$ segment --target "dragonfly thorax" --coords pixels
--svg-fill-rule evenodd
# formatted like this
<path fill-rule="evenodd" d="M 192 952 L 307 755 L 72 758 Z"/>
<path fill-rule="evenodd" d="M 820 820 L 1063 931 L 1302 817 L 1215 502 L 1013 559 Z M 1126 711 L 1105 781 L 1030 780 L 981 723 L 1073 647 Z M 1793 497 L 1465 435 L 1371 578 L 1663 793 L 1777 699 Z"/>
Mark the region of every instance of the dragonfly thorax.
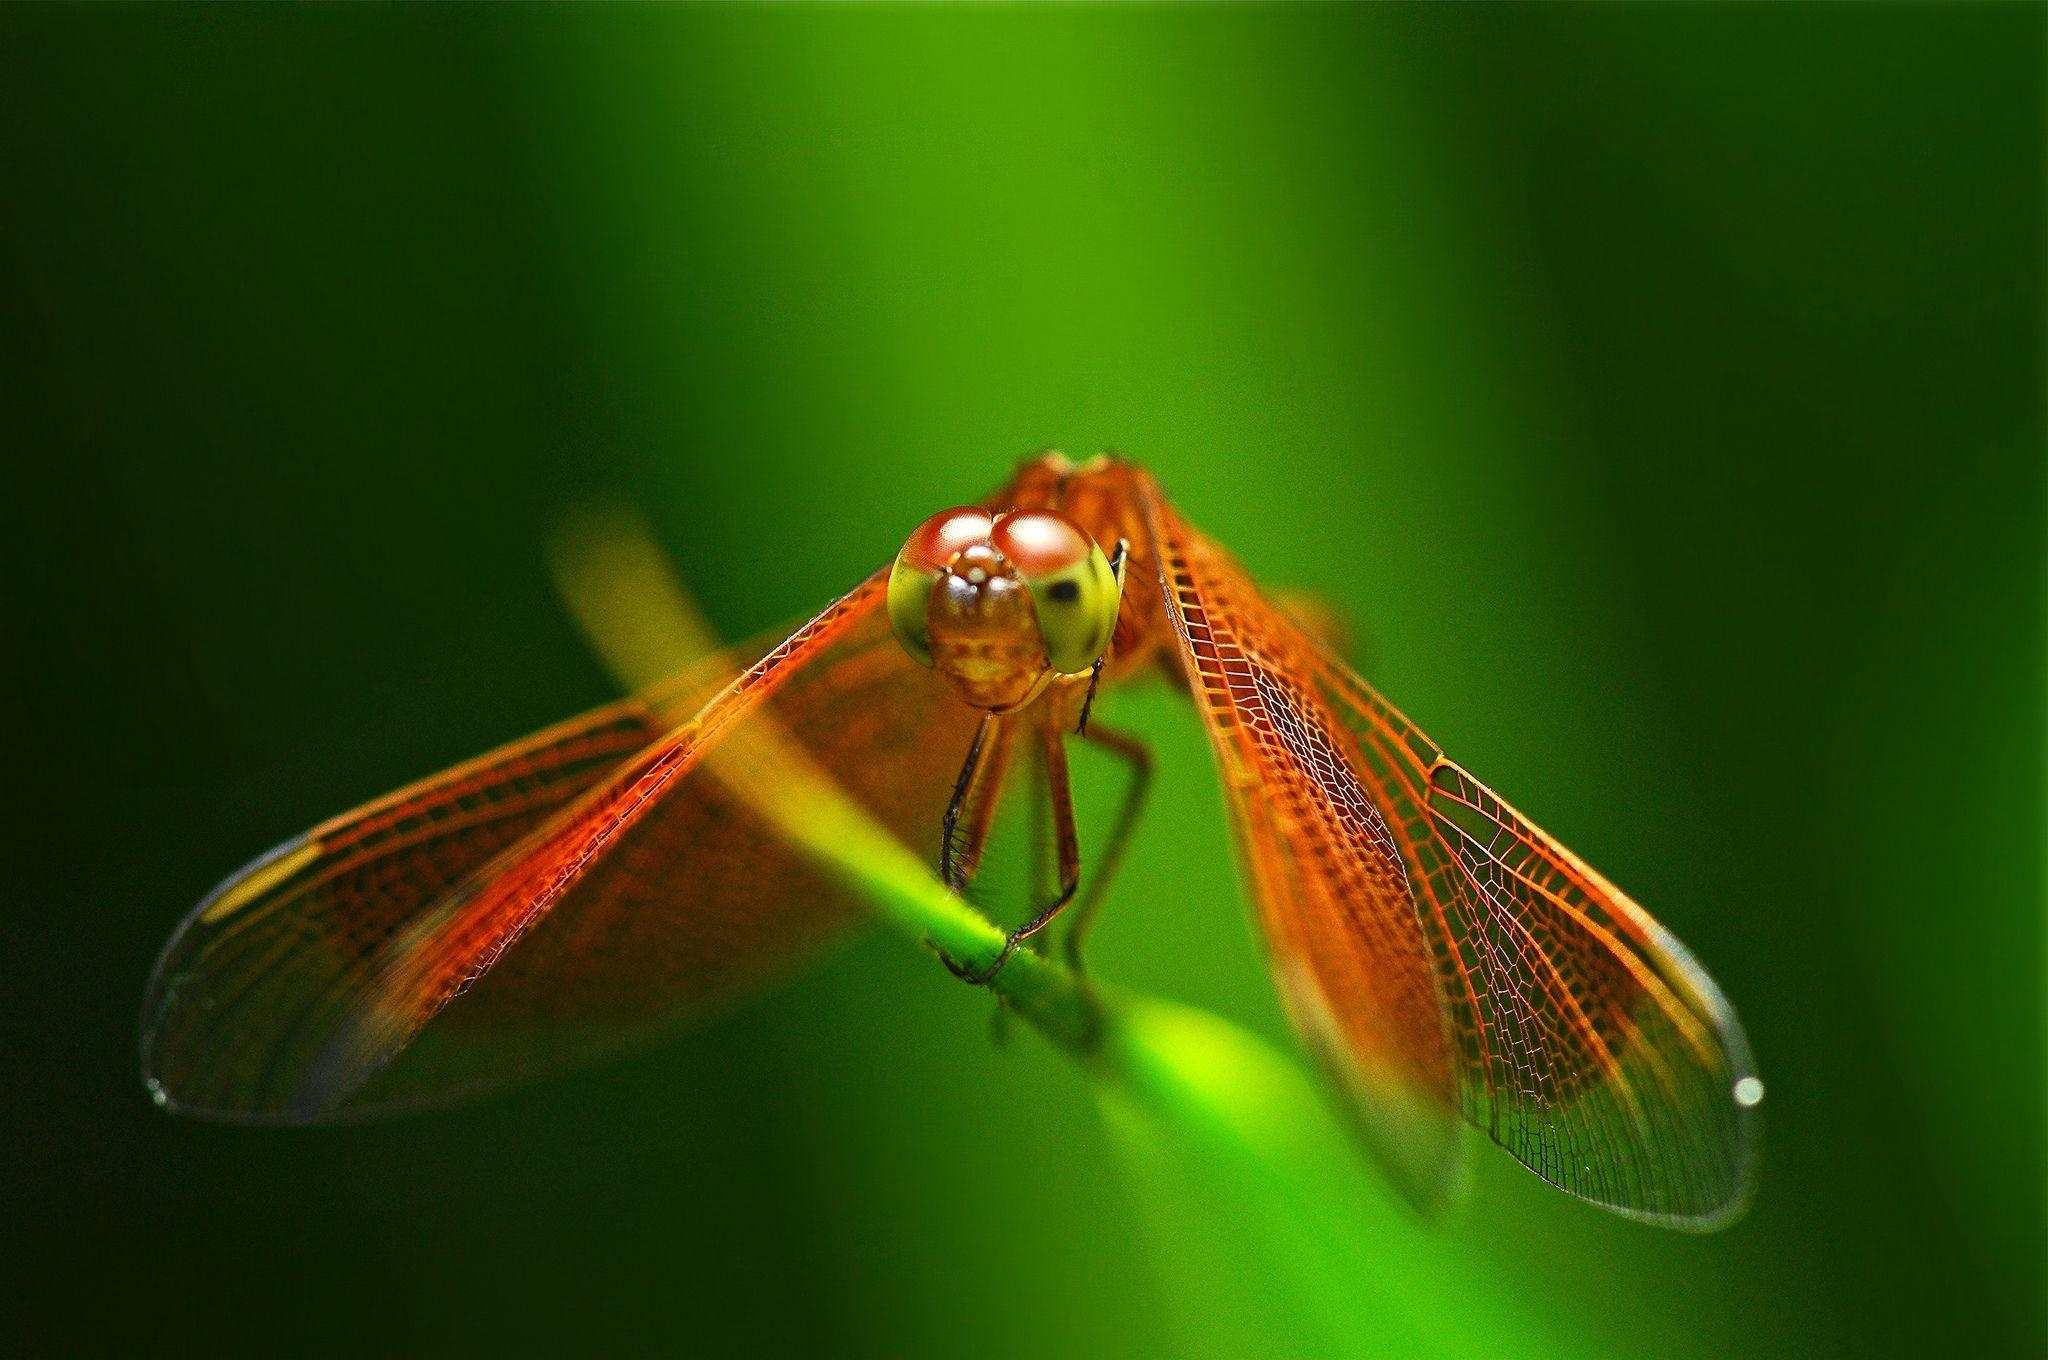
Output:
<path fill-rule="evenodd" d="M 995 515 L 964 506 L 934 515 L 909 537 L 892 570 L 888 594 L 889 613 L 896 635 L 913 658 L 943 675 L 965 703 L 994 712 L 1010 711 L 1032 702 L 1056 676 L 1086 674 L 1108 648 L 1119 604 L 1116 580 L 1100 547 L 1077 524 L 1054 512 L 1037 510 Z"/>

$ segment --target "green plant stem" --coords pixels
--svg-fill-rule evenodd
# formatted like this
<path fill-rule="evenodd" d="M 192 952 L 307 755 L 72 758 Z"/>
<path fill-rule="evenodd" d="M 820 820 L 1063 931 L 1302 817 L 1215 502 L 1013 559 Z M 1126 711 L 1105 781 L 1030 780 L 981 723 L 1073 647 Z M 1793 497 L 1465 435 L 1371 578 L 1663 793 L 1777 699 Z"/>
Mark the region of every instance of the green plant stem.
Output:
<path fill-rule="evenodd" d="M 868 901 L 879 917 L 902 934 L 976 970 L 987 970 L 1001 953 L 1007 936 L 982 913 L 945 887 L 928 866 L 862 809 L 780 731 L 758 718 L 718 743 L 708 761 L 714 773 L 782 834 L 791 845 Z M 1091 1054 L 1103 1029 L 1098 994 L 1072 971 L 1029 950 L 1017 950 L 986 986 L 1050 1039 L 1079 1056 Z"/>

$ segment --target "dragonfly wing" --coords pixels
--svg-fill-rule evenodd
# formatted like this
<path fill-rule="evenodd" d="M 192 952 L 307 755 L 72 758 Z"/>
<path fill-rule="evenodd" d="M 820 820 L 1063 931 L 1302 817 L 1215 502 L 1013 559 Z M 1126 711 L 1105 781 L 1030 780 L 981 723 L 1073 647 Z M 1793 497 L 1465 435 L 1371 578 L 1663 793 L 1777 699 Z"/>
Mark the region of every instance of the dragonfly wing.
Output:
<path fill-rule="evenodd" d="M 1261 745 L 1300 771 L 1255 765 L 1240 800 L 1266 804 L 1277 846 L 1265 856 L 1343 869 L 1360 857 L 1360 839 L 1398 859 L 1401 889 L 1332 882 L 1340 901 L 1305 912 L 1289 898 L 1262 903 L 1283 981 L 1307 974 L 1344 1035 L 1353 1064 L 1367 1072 L 1390 1065 L 1377 1048 L 1417 1046 L 1407 1068 L 1418 1078 L 1448 1057 L 1463 1114 L 1539 1175 L 1569 1192 L 1629 1216 L 1683 1228 L 1712 1229 L 1739 1215 L 1751 1190 L 1760 1088 L 1734 1011 L 1690 953 L 1640 907 L 1448 759 L 1427 738 L 1264 596 L 1222 550 L 1162 507 L 1156 510 L 1167 596 L 1181 623 L 1192 682 L 1211 710 L 1219 748 Z M 1443 1030 L 1424 1034 L 1420 1002 L 1409 1002 L 1407 1024 L 1395 1023 L 1384 1001 L 1358 1016 L 1356 990 L 1343 991 L 1333 958 L 1387 955 L 1391 941 L 1419 941 L 1434 970 Z M 1370 818 L 1343 811 L 1361 791 L 1374 810 Z M 1293 808 L 1304 796 L 1336 805 L 1302 814 Z M 1255 870 L 1262 895 L 1270 891 L 1271 870 Z M 1250 762 L 1226 753 L 1226 774 Z M 1376 1083 L 1353 1083 L 1371 1101 Z"/>
<path fill-rule="evenodd" d="M 1393 707 L 1334 658 L 1324 657 L 1317 684 L 1348 724 L 1366 761 L 1368 782 L 1391 815 L 1416 873 L 1426 922 L 1449 969 L 1446 983 L 1468 1117 L 1537 1174 L 1568 1192 L 1628 1216 L 1683 1229 L 1710 1231 L 1738 1218 L 1753 1194 L 1762 1089 L 1740 1021 L 1712 979 L 1682 944 L 1635 902 L 1442 753 Z"/>
<path fill-rule="evenodd" d="M 515 844 L 667 730 L 653 708 L 633 699 L 596 709 L 340 815 L 275 848 L 227 878 L 194 908 L 160 954 L 144 998 L 141 1057 L 151 1088 L 166 1105 L 209 1113 L 247 1112 L 276 1042 L 275 1026 L 289 996 L 330 972 L 341 974 L 461 880 Z"/>
<path fill-rule="evenodd" d="M 1342 725 L 1307 680 L 1314 645 L 1223 556 L 1153 496 L 1150 527 L 1168 608 L 1177 630 L 1189 686 L 1205 716 L 1283 999 L 1295 1023 L 1342 1090 L 1367 1144 L 1418 1208 L 1431 1211 L 1455 1194 L 1462 1169 L 1456 1078 L 1436 966 L 1395 837 L 1359 778 L 1357 759 Z"/>
<path fill-rule="evenodd" d="M 686 722 L 667 724 L 688 698 L 621 707 L 641 722 L 577 788 L 501 828 L 488 849 L 429 847 L 400 862 L 376 847 L 337 856 L 332 822 L 253 866 L 195 911 L 161 960 L 145 1021 L 145 1064 L 162 1097 L 178 1107 L 231 1118 L 306 1120 L 442 1100 L 644 1044 L 816 950 L 854 918 L 858 904 L 795 855 L 701 764 L 711 748 L 747 723 L 777 721 L 886 825 L 935 855 L 941 811 L 974 719 L 890 637 L 877 576 L 740 671 Z M 513 797 L 529 777 L 520 763 L 491 756 L 466 768 L 498 797 Z M 410 810 L 422 791 L 462 785 L 450 775 L 373 806 Z"/>

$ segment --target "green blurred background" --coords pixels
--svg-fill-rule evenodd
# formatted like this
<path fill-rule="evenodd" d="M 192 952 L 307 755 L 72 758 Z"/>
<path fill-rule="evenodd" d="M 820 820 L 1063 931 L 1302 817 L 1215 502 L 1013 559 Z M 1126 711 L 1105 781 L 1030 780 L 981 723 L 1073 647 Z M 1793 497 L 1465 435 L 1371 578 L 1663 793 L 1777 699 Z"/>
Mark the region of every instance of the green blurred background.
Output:
<path fill-rule="evenodd" d="M 1745 1223 L 1708 1239 L 1655 1232 L 1566 1200 L 1482 1144 L 1470 1204 L 1436 1231 L 1397 1215 L 1354 1263 L 1361 1353 L 1387 1310 L 1419 1318 L 1437 1349 L 1471 1351 L 1469 1309 L 1505 1320 L 1497 1354 L 2041 1354 L 2044 1343 L 2042 9 L 504 9 L 9 8 L 0 12 L 0 533 L 11 814 L 1 841 L 7 1152 L 0 1174 L 0 1325 L 10 1352 L 466 1350 L 1162 1356 L 1230 1325 L 1177 1299 L 1080 1077 L 1028 1033 L 991 1045 L 987 1003 L 892 938 L 872 937 L 688 1040 L 635 1061 L 432 1118 L 294 1133 L 206 1127 L 153 1110 L 135 1073 L 134 1016 L 155 949 L 226 869 L 327 814 L 609 695 L 550 589 L 540 543 L 567 506 L 598 493 L 644 506 L 718 625 L 748 634 L 814 607 L 886 557 L 929 510 L 979 495 L 1037 447 L 1124 450 L 1266 580 L 1321 591 L 1347 613 L 1368 675 L 1454 754 L 1649 905 L 1696 949 L 1741 1008 L 1770 1089 L 1763 1193 Z M 1285 1036 L 1236 887 L 1204 741 L 1186 704 L 1157 692 L 1112 703 L 1162 756 L 1160 793 L 1093 954 L 1100 973 Z"/>

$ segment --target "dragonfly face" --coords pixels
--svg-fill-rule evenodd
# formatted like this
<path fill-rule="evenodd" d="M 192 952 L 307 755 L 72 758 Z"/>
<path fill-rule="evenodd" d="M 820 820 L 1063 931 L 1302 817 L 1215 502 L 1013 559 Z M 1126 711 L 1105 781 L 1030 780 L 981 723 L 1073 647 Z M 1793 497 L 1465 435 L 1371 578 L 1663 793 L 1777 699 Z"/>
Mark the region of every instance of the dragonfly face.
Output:
<path fill-rule="evenodd" d="M 967 705 L 1004 714 L 1031 704 L 1056 677 L 1089 675 L 1107 651 L 1118 615 L 1119 584 L 1101 547 L 1073 521 L 1054 511 L 1037 509 L 998 514 L 965 507 L 939 512 L 912 533 L 892 568 L 888 591 L 889 616 L 897 638 L 915 660 L 938 671 Z"/>

